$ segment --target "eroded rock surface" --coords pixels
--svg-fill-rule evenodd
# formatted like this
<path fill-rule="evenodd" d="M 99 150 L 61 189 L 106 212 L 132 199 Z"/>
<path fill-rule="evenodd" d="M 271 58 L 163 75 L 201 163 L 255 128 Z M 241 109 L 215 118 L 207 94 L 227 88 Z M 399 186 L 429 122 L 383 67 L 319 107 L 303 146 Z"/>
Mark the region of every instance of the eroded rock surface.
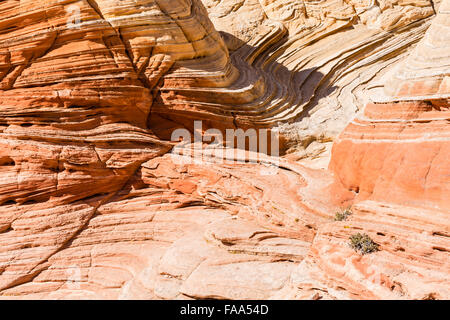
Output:
<path fill-rule="evenodd" d="M 227 298 L 240 299 L 446 299 L 450 298 L 450 212 L 449 117 L 450 1 L 390 1 L 188 0 L 84 0 L 22 1 L 8 0 L 0 2 L 0 298 L 161 299 Z M 204 120 L 204 128 L 277 128 L 282 138 L 282 158 L 247 152 L 247 162 L 234 150 L 225 162 L 203 147 L 201 163 L 192 158 L 199 146 L 187 144 L 184 156 L 170 151 L 177 142 L 169 139 L 175 128 L 193 128 L 193 120 Z M 380 246 L 378 251 L 363 256 L 348 246 L 350 235 L 365 232 Z M 336 210 L 352 205 L 352 214 L 345 221 L 334 221 Z"/>

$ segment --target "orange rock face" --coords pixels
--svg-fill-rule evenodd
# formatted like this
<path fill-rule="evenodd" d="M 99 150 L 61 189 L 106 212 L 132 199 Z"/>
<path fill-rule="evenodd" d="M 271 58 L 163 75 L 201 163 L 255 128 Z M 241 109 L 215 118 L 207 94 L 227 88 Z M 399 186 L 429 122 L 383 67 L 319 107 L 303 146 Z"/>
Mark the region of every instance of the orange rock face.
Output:
<path fill-rule="evenodd" d="M 0 299 L 63 298 L 92 299 L 448 299 L 450 295 L 450 150 L 449 23 L 450 1 L 386 1 L 375 4 L 363 1 L 332 2 L 211 0 L 85 0 L 19 1 L 0 1 Z M 226 159 L 202 143 L 185 144 L 180 154 L 178 141 L 170 141 L 174 129 L 194 129 L 195 120 L 203 120 L 203 128 L 221 133 L 228 129 L 269 129 L 281 133 L 280 156 L 218 146 Z M 365 232 L 377 245 L 379 250 L 365 255 L 350 248 L 349 236 Z M 351 205 L 351 216 L 335 220 L 335 212 Z"/>
<path fill-rule="evenodd" d="M 369 104 L 362 115 L 351 123 L 335 143 L 331 167 L 345 187 L 356 192 L 358 201 L 368 199 L 426 208 L 450 209 L 450 200 L 448 196 L 450 189 L 450 182 L 448 174 L 450 170 L 450 163 L 446 159 L 450 151 L 450 143 L 446 139 L 450 134 L 448 123 L 450 112 L 449 108 L 436 106 L 430 102 L 406 102 L 379 104 Z"/>
<path fill-rule="evenodd" d="M 375 297 L 381 297 L 396 292 L 418 298 L 427 296 L 425 290 L 434 291 L 436 297 L 448 296 L 449 283 L 445 279 L 449 270 L 449 257 L 450 167 L 448 159 L 450 152 L 450 128 L 449 124 L 450 108 L 449 92 L 446 83 L 450 74 L 445 66 L 450 60 L 447 48 L 450 43 L 450 37 L 442 35 L 442 30 L 449 27 L 449 1 L 443 1 L 438 13 L 424 37 L 407 59 L 398 68 L 387 83 L 384 90 L 389 94 L 367 105 L 364 111 L 354 119 L 334 143 L 330 168 L 344 187 L 356 193 L 354 209 L 357 213 L 348 227 L 370 230 L 385 248 L 375 260 L 353 262 L 354 268 L 367 268 L 362 272 L 364 280 L 375 275 L 382 280 Z M 353 279 L 348 279 L 356 288 L 360 285 Z M 336 263 L 324 262 L 331 268 L 336 267 Z M 332 228 L 330 232 L 338 235 L 341 231 Z M 328 255 L 318 252 L 321 258 Z"/>

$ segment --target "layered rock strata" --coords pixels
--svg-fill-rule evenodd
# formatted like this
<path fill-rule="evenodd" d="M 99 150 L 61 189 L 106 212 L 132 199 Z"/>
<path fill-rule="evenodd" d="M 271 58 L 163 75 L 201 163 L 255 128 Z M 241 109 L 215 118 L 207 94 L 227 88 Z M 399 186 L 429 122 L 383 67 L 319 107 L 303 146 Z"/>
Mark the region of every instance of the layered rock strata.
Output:
<path fill-rule="evenodd" d="M 332 257 L 341 255 L 326 248 L 338 238 L 360 229 L 370 231 L 384 247 L 383 252 L 378 253 L 376 258 L 351 262 L 352 266 L 361 270 L 361 282 L 365 283 L 367 278 L 378 277 L 383 285 L 371 287 L 371 292 L 376 297 L 397 293 L 419 298 L 427 295 L 426 291 L 433 291 L 436 297 L 448 296 L 450 282 L 445 279 L 450 267 L 449 251 L 450 243 L 450 203 L 448 195 L 450 191 L 450 163 L 447 158 L 450 153 L 450 106 L 448 81 L 450 60 L 449 50 L 450 44 L 449 21 L 450 1 L 443 1 L 426 34 L 409 56 L 388 75 L 385 86 L 373 90 L 371 103 L 353 120 L 334 143 L 330 169 L 334 171 L 339 183 L 356 193 L 354 209 L 355 214 L 344 231 L 343 227 L 324 228 L 324 234 L 316 236 L 317 246 L 316 258 L 324 262 L 325 268 L 340 270 L 336 267 L 345 261 L 332 262 Z M 347 278 L 355 290 L 362 284 Z"/>
<path fill-rule="evenodd" d="M 448 115 L 449 1 L 329 2 L 245 0 L 203 1 L 206 9 L 199 0 L 89 0 L 19 1 L 9 0 L 0 2 L 0 298 L 163 299 L 227 298 L 232 299 L 441 299 L 450 298 L 449 215 Z M 176 142 L 167 140 L 174 128 L 193 128 L 193 120 L 204 120 L 204 128 L 276 128 L 282 133 L 288 155 L 282 158 L 245 151 L 243 159 L 235 150 L 222 150 L 233 154 L 225 160 L 209 149 L 187 144 L 184 156 L 170 152 Z M 349 247 L 349 236 L 366 232 L 379 246 L 379 251 L 364 256 Z M 334 221 L 335 211 L 352 204 L 352 214 L 345 221 Z"/>
<path fill-rule="evenodd" d="M 248 105 L 255 111 L 247 112 L 247 105 L 239 106 L 233 110 L 239 123 L 249 121 L 259 126 L 278 124 L 285 140 L 287 152 L 307 165 L 319 168 L 327 168 L 330 157 L 332 141 L 370 100 L 365 91 L 384 81 L 383 76 L 400 60 L 405 57 L 424 34 L 438 4 L 430 1 L 411 2 L 397 1 L 292 1 L 232 0 L 216 1 L 205 0 L 211 19 L 224 37 L 235 65 L 241 70 L 247 65 L 262 76 L 265 93 Z"/>

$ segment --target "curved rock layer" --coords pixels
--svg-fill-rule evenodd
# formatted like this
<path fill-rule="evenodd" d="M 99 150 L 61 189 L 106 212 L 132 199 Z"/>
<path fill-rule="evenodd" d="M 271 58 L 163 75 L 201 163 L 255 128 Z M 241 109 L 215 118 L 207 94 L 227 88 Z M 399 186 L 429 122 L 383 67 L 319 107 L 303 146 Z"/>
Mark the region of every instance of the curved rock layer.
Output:
<path fill-rule="evenodd" d="M 313 258 L 323 270 L 336 271 L 332 278 L 346 281 L 346 287 L 357 292 L 361 289 L 369 286 L 374 297 L 405 294 L 415 297 L 448 297 L 450 283 L 446 280 L 450 265 L 449 251 L 450 243 L 450 198 L 450 165 L 448 158 L 450 151 L 450 106 L 448 81 L 449 77 L 450 48 L 449 17 L 450 1 L 443 1 L 436 16 L 424 37 L 410 55 L 389 76 L 383 94 L 374 95 L 374 102 L 369 104 L 349 125 L 334 143 L 330 168 L 344 187 L 356 193 L 354 209 L 355 214 L 344 230 L 341 226 L 324 228 L 315 238 Z M 361 229 L 369 231 L 383 247 L 375 259 L 347 260 L 341 252 L 328 249 L 340 238 Z M 359 281 L 349 276 L 347 265 L 359 270 Z M 371 285 L 378 280 L 383 285 L 376 287 Z M 434 293 L 424 294 L 429 289 Z"/>
<path fill-rule="evenodd" d="M 395 73 L 391 78 L 386 85 L 385 90 L 389 96 L 388 100 L 402 101 L 403 100 L 422 100 L 429 101 L 438 106 L 446 107 L 450 98 L 450 57 L 448 51 L 450 44 L 450 37 L 448 36 L 450 29 L 450 2 L 444 0 L 439 8 L 438 13 L 425 35 L 418 45 L 405 61 L 400 64 Z"/>
<path fill-rule="evenodd" d="M 366 90 L 383 83 L 385 74 L 400 60 L 407 55 L 417 42 L 422 38 L 437 5 L 429 1 L 308 1 L 264 0 L 203 0 L 216 27 L 223 35 L 231 53 L 234 64 L 241 70 L 246 69 L 248 65 L 261 77 L 264 84 L 263 95 L 246 105 L 231 106 L 238 124 L 250 122 L 256 126 L 279 125 L 289 153 L 310 166 L 326 168 L 330 158 L 331 142 L 369 101 Z"/>
<path fill-rule="evenodd" d="M 89 0 L 19 1 L 0 1 L 0 299 L 34 298 L 127 299 L 185 299 L 208 298 L 257 299 L 449 299 L 450 251 L 448 137 L 448 25 L 449 1 L 373 1 L 204 0 L 205 8 L 199 0 Z M 170 151 L 175 143 L 163 139 L 178 127 L 192 128 L 192 120 L 205 120 L 204 126 L 222 129 L 231 127 L 256 128 L 277 126 L 287 143 L 288 155 L 281 158 L 230 149 L 220 150 L 231 154 L 224 159 L 212 149 L 187 144 L 181 155 Z M 378 251 L 364 256 L 348 247 L 349 237 L 357 232 L 366 233 L 380 246 Z M 336 210 L 352 204 L 352 215 L 343 221 L 334 221 Z M 326 168 L 333 139 L 340 133 L 334 144 L 329 170 L 308 168 L 296 162 Z"/>
<path fill-rule="evenodd" d="M 450 33 L 446 32 L 450 29 L 450 1 L 443 1 L 437 15 L 424 37 L 405 61 L 401 63 L 389 78 L 384 90 L 388 95 L 376 97 L 382 99 L 368 104 L 363 112 L 357 116 L 334 143 L 332 162 L 330 167 L 336 174 L 345 187 L 358 192 L 358 199 L 368 199 L 396 203 L 405 205 L 450 210 L 450 201 L 448 197 L 450 190 L 450 164 L 447 159 L 450 151 L 450 104 L 448 83 L 450 74 Z"/>

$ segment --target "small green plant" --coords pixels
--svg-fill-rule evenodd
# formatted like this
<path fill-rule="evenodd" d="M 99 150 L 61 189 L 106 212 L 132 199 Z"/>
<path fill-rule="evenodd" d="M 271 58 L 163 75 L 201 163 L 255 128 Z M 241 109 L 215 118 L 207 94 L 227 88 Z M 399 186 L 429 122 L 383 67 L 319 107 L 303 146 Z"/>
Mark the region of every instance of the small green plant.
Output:
<path fill-rule="evenodd" d="M 334 220 L 337 221 L 342 221 L 347 220 L 348 216 L 350 216 L 352 213 L 351 208 L 349 207 L 345 209 L 342 209 L 338 212 L 336 212 Z"/>
<path fill-rule="evenodd" d="M 428 294 L 423 297 L 422 300 L 438 300 L 438 294 L 433 292 L 432 292 Z"/>
<path fill-rule="evenodd" d="M 358 233 L 353 235 L 349 238 L 350 240 L 350 247 L 356 251 L 358 252 L 359 251 L 362 255 L 374 252 L 379 251 L 379 245 L 376 243 L 366 234 L 365 234 Z"/>

